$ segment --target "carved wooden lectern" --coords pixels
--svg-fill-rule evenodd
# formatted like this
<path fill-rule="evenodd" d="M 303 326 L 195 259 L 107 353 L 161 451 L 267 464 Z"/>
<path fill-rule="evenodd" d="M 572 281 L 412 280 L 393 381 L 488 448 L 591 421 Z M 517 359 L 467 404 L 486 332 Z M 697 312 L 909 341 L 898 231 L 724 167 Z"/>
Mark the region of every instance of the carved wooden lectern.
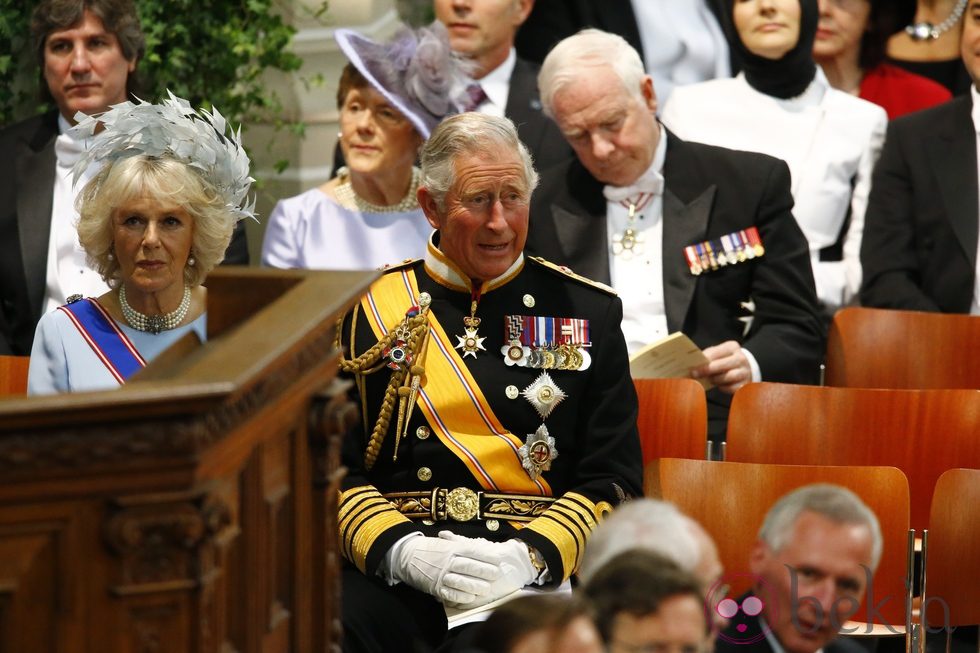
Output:
<path fill-rule="evenodd" d="M 208 342 L 202 346 L 186 338 L 118 390 L 0 401 L 0 651 L 7 653 L 197 653 L 338 651 L 339 563 L 336 542 L 336 490 L 340 479 L 339 450 L 345 407 L 343 387 L 335 378 L 337 357 L 333 344 L 337 319 L 366 289 L 375 274 L 286 271 L 230 268 L 215 271 L 208 280 Z"/>

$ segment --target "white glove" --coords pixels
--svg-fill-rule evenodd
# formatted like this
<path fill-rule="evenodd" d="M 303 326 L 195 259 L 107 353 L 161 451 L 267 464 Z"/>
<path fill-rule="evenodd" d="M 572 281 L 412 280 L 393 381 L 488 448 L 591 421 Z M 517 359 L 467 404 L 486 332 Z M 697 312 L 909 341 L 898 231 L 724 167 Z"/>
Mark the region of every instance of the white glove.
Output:
<path fill-rule="evenodd" d="M 512 539 L 505 542 L 494 543 L 482 538 L 467 538 L 448 531 L 439 532 L 439 539 L 467 545 L 470 549 L 469 556 L 483 563 L 493 565 L 499 572 L 498 577 L 491 582 L 486 590 L 481 592 L 473 591 L 474 598 L 468 600 L 448 599 L 447 602 L 459 607 L 473 608 L 494 601 L 524 587 L 536 580 L 539 572 L 531 562 L 528 545 L 518 539 Z"/>
<path fill-rule="evenodd" d="M 475 551 L 480 547 L 472 545 L 472 540 L 465 538 L 454 540 L 442 538 L 448 532 L 442 531 L 439 538 L 420 536 L 403 539 L 391 551 L 390 571 L 394 578 L 446 602 L 457 604 L 469 604 L 490 592 L 493 583 L 502 573 L 496 564 L 483 560 Z"/>

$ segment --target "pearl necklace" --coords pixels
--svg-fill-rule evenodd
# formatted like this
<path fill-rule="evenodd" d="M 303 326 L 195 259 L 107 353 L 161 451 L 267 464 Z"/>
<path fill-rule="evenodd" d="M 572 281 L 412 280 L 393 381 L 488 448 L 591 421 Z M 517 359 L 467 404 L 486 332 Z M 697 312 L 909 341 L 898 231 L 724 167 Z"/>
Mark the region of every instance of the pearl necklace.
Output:
<path fill-rule="evenodd" d="M 119 291 L 119 302 L 124 317 L 127 323 L 136 330 L 158 334 L 162 331 L 175 329 L 186 317 L 190 304 L 191 293 L 189 287 L 185 286 L 182 299 L 176 310 L 163 315 L 146 315 L 137 311 L 131 307 L 127 300 L 125 286 L 120 284 Z"/>
<path fill-rule="evenodd" d="M 398 203 L 391 205 L 379 205 L 371 203 L 357 195 L 351 183 L 347 166 L 338 169 L 337 175 L 341 183 L 333 190 L 340 206 L 365 213 L 401 213 L 413 211 L 419 209 L 417 198 L 417 191 L 420 184 L 420 170 L 413 166 L 410 185 L 407 192 Z"/>

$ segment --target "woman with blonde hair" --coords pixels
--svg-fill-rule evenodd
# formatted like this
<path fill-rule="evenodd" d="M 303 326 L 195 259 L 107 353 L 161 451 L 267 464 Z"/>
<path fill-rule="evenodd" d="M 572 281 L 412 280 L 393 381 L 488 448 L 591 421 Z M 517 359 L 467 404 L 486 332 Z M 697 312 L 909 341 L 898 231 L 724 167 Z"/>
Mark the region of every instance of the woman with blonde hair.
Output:
<path fill-rule="evenodd" d="M 238 219 L 254 216 L 254 201 L 248 201 L 249 163 L 237 133 L 225 134 L 226 124 L 219 112 L 195 112 L 187 102 L 172 95 L 159 105 L 126 102 L 92 118 L 79 113 L 77 130 L 91 134 L 104 125 L 74 169 L 76 180 L 91 162 L 103 162 L 103 168 L 85 185 L 79 197 L 79 240 L 91 265 L 112 288 L 98 298 L 68 297 L 68 303 L 42 317 L 38 325 L 31 356 L 28 384 L 29 395 L 116 387 L 188 332 L 194 332 L 203 341 L 206 337 L 206 289 L 201 283 L 223 257 Z"/>

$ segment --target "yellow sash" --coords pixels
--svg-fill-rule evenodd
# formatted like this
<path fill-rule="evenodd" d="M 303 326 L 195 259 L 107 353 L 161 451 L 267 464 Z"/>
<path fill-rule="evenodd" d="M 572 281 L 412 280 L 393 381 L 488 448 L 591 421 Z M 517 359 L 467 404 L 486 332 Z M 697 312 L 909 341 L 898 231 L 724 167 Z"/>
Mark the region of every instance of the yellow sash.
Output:
<path fill-rule="evenodd" d="M 418 406 L 441 442 L 460 458 L 485 490 L 551 496 L 550 485 L 542 478 L 533 481 L 523 469 L 518 451 L 523 442 L 504 427 L 493 413 L 486 398 L 431 310 L 428 314 L 430 340 L 425 359 L 418 362 L 425 367 L 425 380 L 419 395 Z M 418 304 L 418 285 L 413 269 L 385 274 L 362 300 L 362 307 L 376 338 L 380 339 L 403 320 L 407 309 Z"/>

